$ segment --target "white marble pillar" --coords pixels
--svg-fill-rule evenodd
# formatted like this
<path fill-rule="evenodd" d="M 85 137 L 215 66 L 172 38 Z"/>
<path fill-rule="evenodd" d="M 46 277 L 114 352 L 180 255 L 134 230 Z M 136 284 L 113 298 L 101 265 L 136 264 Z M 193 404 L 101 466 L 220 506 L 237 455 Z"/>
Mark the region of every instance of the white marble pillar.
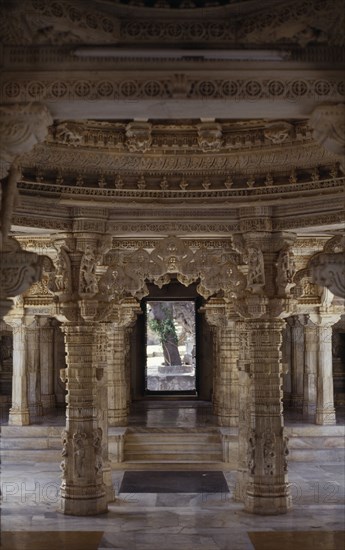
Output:
<path fill-rule="evenodd" d="M 25 426 L 30 424 L 30 416 L 28 402 L 28 383 L 27 360 L 27 329 L 22 316 L 5 318 L 6 323 L 10 325 L 13 329 L 13 368 L 12 391 L 12 406 L 9 413 L 9 425 Z"/>
<path fill-rule="evenodd" d="M 108 416 L 109 426 L 123 426 L 127 425 L 128 419 L 128 407 L 127 400 L 128 396 L 127 389 L 126 368 L 126 355 L 125 351 L 126 345 L 126 328 L 117 323 L 109 323 L 108 328 Z"/>
<path fill-rule="evenodd" d="M 43 414 L 41 396 L 40 347 L 40 322 L 37 316 L 33 319 L 27 319 L 27 358 L 28 380 L 28 400 L 30 413 L 30 417 L 34 418 L 41 417 Z"/>
<path fill-rule="evenodd" d="M 40 356 L 41 378 L 41 398 L 43 410 L 45 413 L 55 408 L 56 402 L 54 388 L 54 327 L 52 319 L 42 317 L 40 320 Z"/>
<path fill-rule="evenodd" d="M 247 325 L 244 321 L 238 321 L 239 351 L 239 358 L 238 362 L 239 374 L 239 412 L 238 435 L 238 466 L 234 498 L 237 501 L 245 502 L 244 501 L 248 480 L 248 463 L 250 459 L 251 450 L 249 446 L 250 414 L 251 390 L 251 384 L 252 378 L 251 373 L 251 360 L 250 337 Z"/>
<path fill-rule="evenodd" d="M 220 339 L 218 348 L 219 352 L 218 389 L 218 421 L 220 426 L 238 426 L 239 408 L 239 379 L 238 366 L 239 344 L 236 320 L 228 320 L 226 327 L 220 330 Z"/>
<path fill-rule="evenodd" d="M 304 315 L 295 315 L 288 318 L 287 321 L 290 327 L 291 353 L 291 405 L 293 411 L 302 412 L 303 406 L 304 380 Z"/>
<path fill-rule="evenodd" d="M 316 424 L 323 425 L 331 425 L 336 424 L 336 418 L 334 404 L 333 381 L 332 358 L 332 326 L 339 318 L 331 320 L 325 316 L 322 320 L 318 327 L 318 362 L 317 385 Z"/>
<path fill-rule="evenodd" d="M 112 479 L 112 472 L 109 458 L 108 441 L 108 348 L 108 339 L 106 323 L 99 323 L 95 334 L 94 359 L 96 372 L 95 381 L 95 387 L 97 406 L 99 412 L 98 421 L 98 425 L 101 429 L 103 433 L 102 442 L 102 459 L 103 481 L 105 486 L 107 503 L 115 500 L 115 494 Z"/>
<path fill-rule="evenodd" d="M 102 458 L 102 443 L 104 435 L 101 426 L 100 418 L 101 414 L 99 397 L 95 388 L 97 381 L 97 370 L 94 360 L 94 342 L 96 327 L 93 322 L 87 322 L 80 324 L 66 321 L 63 325 L 67 355 L 66 383 L 67 391 L 66 428 L 63 433 L 63 448 L 62 453 L 63 459 L 61 465 L 62 475 L 60 509 L 63 513 L 77 516 L 96 515 L 107 511 L 107 498 L 105 486 L 103 481 Z"/>
<path fill-rule="evenodd" d="M 281 345 L 282 331 L 284 327 L 284 321 L 279 319 L 271 320 L 254 319 L 245 321 L 250 335 L 251 357 L 252 362 L 251 369 L 252 382 L 251 387 L 250 423 L 247 436 L 248 443 L 247 456 L 248 480 L 244 502 L 245 510 L 252 513 L 268 515 L 286 513 L 292 505 L 287 476 L 287 439 L 284 433 L 282 402 L 282 378 Z"/>
<path fill-rule="evenodd" d="M 304 328 L 304 341 L 305 345 L 304 362 L 305 366 L 304 377 L 304 386 L 303 409 L 303 416 L 307 418 L 312 418 L 315 422 L 317 393 L 317 380 L 318 358 L 318 327 L 314 324 L 309 319 Z"/>

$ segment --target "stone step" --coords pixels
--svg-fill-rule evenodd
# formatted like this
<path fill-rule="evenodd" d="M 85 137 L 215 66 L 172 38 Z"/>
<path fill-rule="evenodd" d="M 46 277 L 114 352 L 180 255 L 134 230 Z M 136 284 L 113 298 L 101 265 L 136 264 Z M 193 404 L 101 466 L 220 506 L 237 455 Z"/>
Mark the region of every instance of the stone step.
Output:
<path fill-rule="evenodd" d="M 222 462 L 223 454 L 220 431 L 216 428 L 206 429 L 193 429 L 189 430 L 179 429 L 155 429 L 154 431 L 140 429 L 136 430 L 132 428 L 125 433 L 124 448 L 124 461 L 131 463 L 178 463 L 218 463 Z"/>
<path fill-rule="evenodd" d="M 345 457 L 344 449 L 337 448 L 329 449 L 298 449 L 290 447 L 288 461 L 311 462 L 315 462 L 319 464 L 326 463 L 326 462 L 333 463 L 344 463 Z"/>
<path fill-rule="evenodd" d="M 204 441 L 146 441 L 139 441 L 137 440 L 133 441 L 130 439 L 125 439 L 125 447 L 127 451 L 134 451 L 139 450 L 151 452 L 158 448 L 162 450 L 168 451 L 172 451 L 176 448 L 180 448 L 186 451 L 204 452 L 206 447 L 208 451 L 213 448 L 219 448 L 220 444 L 220 440 L 209 443 Z"/>
<path fill-rule="evenodd" d="M 39 462 L 53 462 L 58 463 L 62 461 L 61 452 L 61 448 L 58 450 L 54 449 L 38 450 L 28 450 L 24 449 L 16 450 L 11 449 L 9 450 L 1 450 L 1 461 L 3 464 L 10 463 L 12 464 L 26 462 L 32 463 Z"/>
<path fill-rule="evenodd" d="M 308 437 L 290 437 L 289 444 L 290 449 L 325 449 L 340 448 L 344 449 L 344 439 L 342 436 L 336 437 L 316 437 L 310 436 Z"/>
<path fill-rule="evenodd" d="M 125 461 L 138 460 L 149 460 L 153 459 L 158 460 L 183 460 L 185 459 L 190 461 L 195 460 L 207 461 L 208 462 L 213 460 L 220 461 L 222 460 L 222 452 L 218 450 L 212 451 L 205 451 L 202 453 L 196 452 L 192 450 L 187 451 L 183 449 L 175 450 L 168 452 L 164 450 L 152 450 L 152 452 L 147 452 L 139 450 L 135 451 L 128 451 L 125 448 Z"/>
<path fill-rule="evenodd" d="M 1 441 L 0 445 L 1 453 L 1 461 L 4 463 L 9 462 L 13 463 L 22 462 L 60 462 L 62 449 L 61 434 L 64 426 L 1 426 Z"/>

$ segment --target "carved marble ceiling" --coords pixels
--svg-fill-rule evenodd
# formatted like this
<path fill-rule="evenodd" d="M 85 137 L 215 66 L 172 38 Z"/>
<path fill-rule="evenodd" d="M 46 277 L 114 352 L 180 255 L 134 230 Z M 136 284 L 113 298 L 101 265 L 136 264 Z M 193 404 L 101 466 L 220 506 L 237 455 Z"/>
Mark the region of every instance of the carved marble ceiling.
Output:
<path fill-rule="evenodd" d="M 22 200 L 14 219 L 15 225 L 70 229 L 74 207 L 106 208 L 112 218 L 125 220 L 119 231 L 133 233 L 137 219 L 160 220 L 161 225 L 137 225 L 137 230 L 159 231 L 170 220 L 169 232 L 188 232 L 195 221 L 199 233 L 222 234 L 236 229 L 239 208 L 254 205 L 273 207 L 276 229 L 304 228 L 310 225 L 338 227 L 344 220 L 341 204 L 344 182 L 343 168 L 339 164 L 338 146 L 343 147 L 343 131 L 330 122 L 331 137 L 312 127 L 310 117 L 317 107 L 327 104 L 336 109 L 345 99 L 342 64 L 345 58 L 343 27 L 344 13 L 342 0 L 261 0 L 205 2 L 198 0 L 74 0 L 30 0 L 26 2 L 5 0 L 1 5 L 6 15 L 1 22 L 3 77 L 0 91 L 5 110 L 17 104 L 39 102 L 55 119 L 45 141 L 20 157 L 22 176 L 18 184 Z"/>

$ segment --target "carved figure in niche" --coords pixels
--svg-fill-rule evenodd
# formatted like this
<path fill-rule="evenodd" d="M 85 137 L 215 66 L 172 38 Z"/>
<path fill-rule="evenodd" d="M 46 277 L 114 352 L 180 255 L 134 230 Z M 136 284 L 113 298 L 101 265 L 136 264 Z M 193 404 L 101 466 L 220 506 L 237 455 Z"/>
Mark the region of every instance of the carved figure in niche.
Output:
<path fill-rule="evenodd" d="M 83 256 L 81 262 L 80 269 L 79 292 L 82 294 L 97 294 L 98 288 L 97 279 L 95 273 L 96 264 L 98 259 L 94 253 L 90 245 L 87 245 Z"/>
<path fill-rule="evenodd" d="M 283 447 L 284 465 L 284 472 L 287 473 L 288 471 L 288 463 L 287 458 L 289 454 L 288 444 L 289 440 L 289 438 L 288 436 L 284 436 L 283 439 Z"/>
<path fill-rule="evenodd" d="M 152 140 L 151 132 L 152 126 L 150 123 L 146 122 L 135 121 L 129 123 L 126 127 L 126 144 L 130 152 L 141 152 L 143 153 L 149 150 L 151 146 Z"/>
<path fill-rule="evenodd" d="M 220 149 L 222 145 L 222 128 L 219 123 L 209 122 L 203 122 L 197 126 L 198 132 L 198 144 L 201 150 L 205 152 L 212 151 L 216 151 Z"/>
<path fill-rule="evenodd" d="M 247 280 L 247 289 L 254 293 L 260 293 L 264 287 L 265 283 L 264 262 L 263 255 L 260 249 L 256 248 L 249 248 L 249 266 Z"/>
<path fill-rule="evenodd" d="M 85 460 L 85 445 L 87 437 L 85 433 L 78 432 L 73 434 L 73 441 L 74 453 L 73 451 L 74 459 L 74 464 L 76 472 L 78 477 L 82 477 L 83 473 L 84 466 Z"/>
<path fill-rule="evenodd" d="M 102 444 L 102 430 L 99 426 L 94 432 L 93 437 L 93 445 L 95 449 L 96 457 L 95 464 L 95 468 L 96 474 L 99 474 L 102 470 L 103 465 L 102 460 L 101 454 Z"/>
<path fill-rule="evenodd" d="M 249 471 L 251 475 L 254 475 L 256 466 L 255 461 L 255 451 L 256 435 L 254 430 L 250 430 L 249 436 L 248 438 L 247 459 L 247 464 Z"/>
<path fill-rule="evenodd" d="M 68 432 L 65 430 L 64 430 L 61 435 L 62 443 L 63 445 L 61 455 L 64 457 L 68 455 L 67 451 L 68 437 L 69 439 Z"/>
<path fill-rule="evenodd" d="M 54 280 L 52 291 L 59 291 L 63 292 L 68 290 L 69 279 L 68 272 L 69 274 L 68 264 L 63 250 L 61 250 L 57 257 L 55 264 L 56 265 L 55 276 L 53 274 Z"/>
<path fill-rule="evenodd" d="M 296 272 L 296 267 L 293 253 L 287 246 L 280 251 L 277 264 L 277 289 L 279 295 L 284 295 L 290 292 L 291 288 L 295 285 L 293 278 Z"/>
<path fill-rule="evenodd" d="M 263 435 L 263 449 L 264 471 L 265 475 L 274 475 L 275 469 L 275 459 L 276 455 L 275 450 L 275 434 L 266 429 Z"/>
<path fill-rule="evenodd" d="M 71 127 L 67 123 L 62 123 L 57 126 L 55 136 L 56 141 L 63 144 L 75 146 L 79 145 L 82 141 L 82 136 L 76 129 Z"/>

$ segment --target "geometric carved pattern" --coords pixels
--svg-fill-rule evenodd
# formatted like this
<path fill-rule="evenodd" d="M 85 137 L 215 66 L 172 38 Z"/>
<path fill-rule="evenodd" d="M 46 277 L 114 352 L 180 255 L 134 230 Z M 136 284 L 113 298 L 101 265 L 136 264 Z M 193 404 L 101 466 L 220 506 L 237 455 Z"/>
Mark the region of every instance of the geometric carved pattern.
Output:
<path fill-rule="evenodd" d="M 49 79 L 4 79 L 1 88 L 3 101 L 26 101 L 30 100 L 53 101 L 73 98 L 83 100 L 95 101 L 103 99 L 162 99 L 177 97 L 187 99 L 195 98 L 245 100 L 264 99 L 280 99 L 291 100 L 311 98 L 321 100 L 344 98 L 344 81 L 336 78 L 327 80 L 306 78 L 282 79 L 276 80 L 259 78 L 243 79 L 190 79 L 185 75 L 184 87 L 181 87 L 182 75 L 177 77 L 158 77 L 154 79 L 134 79 L 120 80 L 112 77 L 105 80 L 85 78 L 81 79 L 67 78 L 60 80 L 53 77 Z"/>

